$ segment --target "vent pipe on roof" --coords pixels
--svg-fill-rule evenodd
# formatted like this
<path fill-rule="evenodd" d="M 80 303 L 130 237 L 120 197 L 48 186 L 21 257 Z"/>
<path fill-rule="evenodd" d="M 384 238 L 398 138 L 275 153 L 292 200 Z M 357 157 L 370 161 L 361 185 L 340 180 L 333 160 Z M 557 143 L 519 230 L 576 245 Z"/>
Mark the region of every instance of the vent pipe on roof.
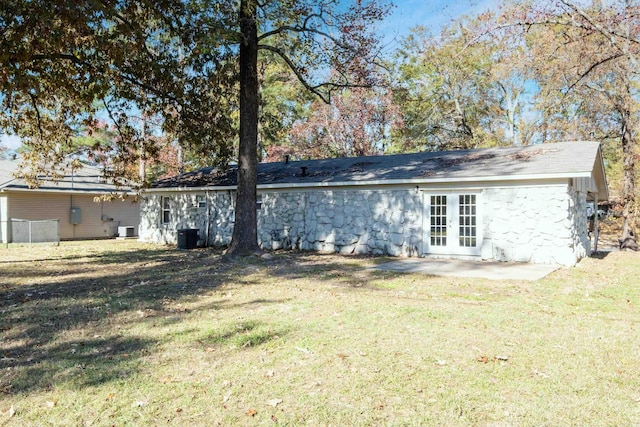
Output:
<path fill-rule="evenodd" d="M 286 154 L 288 155 L 285 155 L 285 164 L 288 164 L 289 162 L 290 155 Z"/>
<path fill-rule="evenodd" d="M 300 166 L 302 177 L 306 177 L 307 175 L 307 168 L 306 166 L 302 166 L 301 168 Z"/>

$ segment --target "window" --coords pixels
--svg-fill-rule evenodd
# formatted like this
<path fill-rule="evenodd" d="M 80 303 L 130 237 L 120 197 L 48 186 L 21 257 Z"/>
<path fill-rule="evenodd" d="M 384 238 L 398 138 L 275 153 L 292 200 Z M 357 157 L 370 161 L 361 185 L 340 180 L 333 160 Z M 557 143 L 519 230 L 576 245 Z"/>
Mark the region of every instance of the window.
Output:
<path fill-rule="evenodd" d="M 196 207 L 199 208 L 206 208 L 206 204 L 205 197 L 204 195 L 197 195 L 196 198 Z"/>
<path fill-rule="evenodd" d="M 447 246 L 447 227 L 448 223 L 447 208 L 447 195 L 432 195 L 430 198 L 430 244 L 433 246 Z"/>
<path fill-rule="evenodd" d="M 161 199 L 162 224 L 168 224 L 170 221 L 170 197 L 165 196 L 162 196 Z"/>
<path fill-rule="evenodd" d="M 262 206 L 262 196 L 260 195 L 258 195 L 256 201 L 256 208 L 257 210 L 261 210 Z"/>
<path fill-rule="evenodd" d="M 477 247 L 476 200 L 476 194 L 466 194 L 464 195 L 459 195 L 459 243 L 460 247 Z"/>

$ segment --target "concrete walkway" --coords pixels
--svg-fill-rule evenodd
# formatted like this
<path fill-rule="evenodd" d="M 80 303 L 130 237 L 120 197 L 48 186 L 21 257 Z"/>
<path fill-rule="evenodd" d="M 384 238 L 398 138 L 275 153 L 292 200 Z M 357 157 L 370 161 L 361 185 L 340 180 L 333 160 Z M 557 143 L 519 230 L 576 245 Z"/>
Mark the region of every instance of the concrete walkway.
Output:
<path fill-rule="evenodd" d="M 535 281 L 543 278 L 560 267 L 559 265 L 552 265 L 508 262 L 482 261 L 427 258 L 406 258 L 390 262 L 373 267 L 373 269 L 406 273 L 421 273 L 442 276 L 481 278 L 496 280 L 524 280 Z"/>

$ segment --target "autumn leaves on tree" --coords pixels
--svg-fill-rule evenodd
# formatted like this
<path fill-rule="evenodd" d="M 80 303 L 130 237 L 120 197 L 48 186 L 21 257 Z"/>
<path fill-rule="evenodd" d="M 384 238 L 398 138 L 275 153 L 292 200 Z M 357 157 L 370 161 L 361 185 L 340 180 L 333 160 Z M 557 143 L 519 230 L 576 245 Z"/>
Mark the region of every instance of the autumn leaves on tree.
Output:
<path fill-rule="evenodd" d="M 562 140 L 601 140 L 610 164 L 610 178 L 624 208 L 625 237 L 632 230 L 636 201 L 635 177 L 639 115 L 638 79 L 640 43 L 639 7 L 629 0 L 584 3 L 565 0 L 507 3 L 496 12 L 461 18 L 440 29 L 416 28 L 391 51 L 382 54 L 376 26 L 390 11 L 384 0 L 346 2 L 299 0 L 189 2 L 157 0 L 143 2 L 86 2 L 10 0 L 0 10 L 0 131 L 20 135 L 24 145 L 25 174 L 38 175 L 70 154 L 103 163 L 114 175 L 138 180 L 142 160 L 148 179 L 186 167 L 238 165 L 238 197 L 232 253 L 251 253 L 257 250 L 255 208 L 257 161 L 281 161 L 286 154 L 293 158 L 356 156 L 395 152 L 541 143 Z"/>

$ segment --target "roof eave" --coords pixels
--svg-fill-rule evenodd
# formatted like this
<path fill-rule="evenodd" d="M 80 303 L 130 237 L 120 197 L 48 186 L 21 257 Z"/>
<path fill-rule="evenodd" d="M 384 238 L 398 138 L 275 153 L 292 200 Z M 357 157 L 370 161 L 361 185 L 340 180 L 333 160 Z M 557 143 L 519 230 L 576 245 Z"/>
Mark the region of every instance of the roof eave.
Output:
<path fill-rule="evenodd" d="M 553 180 L 587 177 L 591 177 L 591 171 L 586 171 L 582 172 L 570 172 L 559 174 L 541 174 L 465 177 L 422 178 L 404 179 L 378 180 L 348 181 L 323 181 L 296 183 L 258 184 L 256 189 L 261 190 L 296 188 L 317 188 L 359 186 L 400 185 L 422 185 L 452 183 L 488 182 L 531 181 Z M 148 193 L 171 192 L 219 191 L 236 190 L 237 185 L 228 185 L 226 186 L 200 186 L 188 187 L 184 186 L 153 188 L 144 191 Z"/>

